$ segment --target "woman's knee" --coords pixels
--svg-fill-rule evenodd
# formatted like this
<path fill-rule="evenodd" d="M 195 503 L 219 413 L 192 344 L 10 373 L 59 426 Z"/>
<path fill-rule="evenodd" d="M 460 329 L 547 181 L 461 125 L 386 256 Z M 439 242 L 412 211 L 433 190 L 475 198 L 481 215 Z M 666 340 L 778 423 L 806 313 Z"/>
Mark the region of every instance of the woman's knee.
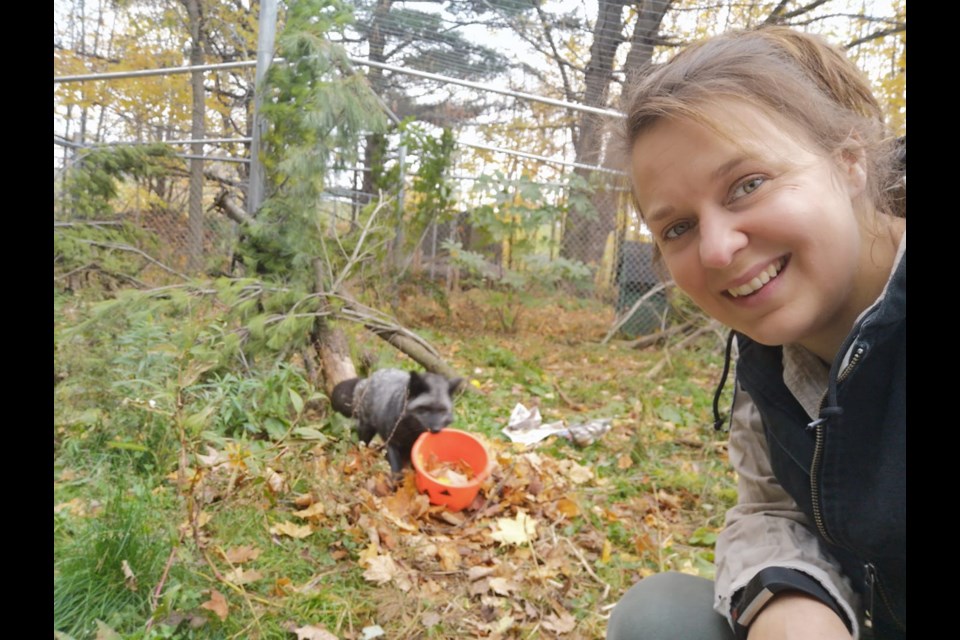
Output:
<path fill-rule="evenodd" d="M 672 571 L 645 578 L 628 590 L 612 611 L 607 630 L 607 640 L 631 640 L 654 639 L 658 640 L 700 638 L 707 640 L 733 638 L 732 633 L 725 619 L 713 610 L 713 581 Z"/>

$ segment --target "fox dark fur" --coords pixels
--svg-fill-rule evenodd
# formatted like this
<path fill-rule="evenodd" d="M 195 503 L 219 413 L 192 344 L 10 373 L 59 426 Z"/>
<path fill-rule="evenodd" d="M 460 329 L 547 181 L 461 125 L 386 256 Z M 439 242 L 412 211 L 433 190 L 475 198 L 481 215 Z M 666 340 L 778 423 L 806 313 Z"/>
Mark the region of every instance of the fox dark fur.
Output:
<path fill-rule="evenodd" d="M 353 378 L 339 383 L 332 392 L 331 401 L 333 408 L 344 416 L 357 418 L 356 428 L 361 440 L 368 445 L 376 434 L 387 443 L 387 459 L 394 474 L 400 474 L 405 466 L 410 464 L 411 450 L 416 439 L 425 431 L 438 432 L 453 422 L 453 394 L 462 382 L 460 378 L 450 380 L 440 374 L 410 372 L 394 369 L 380 369 L 367 378 Z"/>

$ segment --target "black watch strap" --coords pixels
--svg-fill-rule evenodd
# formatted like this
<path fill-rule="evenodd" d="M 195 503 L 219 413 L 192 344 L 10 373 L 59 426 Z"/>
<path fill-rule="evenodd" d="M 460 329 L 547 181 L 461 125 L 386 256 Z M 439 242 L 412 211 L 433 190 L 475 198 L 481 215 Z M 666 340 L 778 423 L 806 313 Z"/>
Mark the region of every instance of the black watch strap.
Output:
<path fill-rule="evenodd" d="M 808 575 L 795 569 L 780 567 L 767 567 L 756 574 L 748 584 L 734 595 L 731 613 L 735 635 L 738 640 L 746 640 L 750 624 L 771 599 L 780 592 L 791 591 L 804 593 L 813 597 L 830 607 L 844 622 L 850 631 L 851 625 L 846 614 L 839 604 L 821 584 Z"/>

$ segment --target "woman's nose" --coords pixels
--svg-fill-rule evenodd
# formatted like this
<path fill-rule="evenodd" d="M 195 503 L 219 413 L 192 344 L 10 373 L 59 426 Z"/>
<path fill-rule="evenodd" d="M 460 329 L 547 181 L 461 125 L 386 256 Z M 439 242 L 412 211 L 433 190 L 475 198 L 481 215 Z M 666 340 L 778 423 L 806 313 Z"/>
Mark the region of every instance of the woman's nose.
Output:
<path fill-rule="evenodd" d="M 737 226 L 737 217 L 727 211 L 715 211 L 702 214 L 698 222 L 699 230 L 699 243 L 700 257 L 702 265 L 707 268 L 717 269 L 726 267 L 732 262 L 736 253 L 747 244 L 747 235 Z"/>

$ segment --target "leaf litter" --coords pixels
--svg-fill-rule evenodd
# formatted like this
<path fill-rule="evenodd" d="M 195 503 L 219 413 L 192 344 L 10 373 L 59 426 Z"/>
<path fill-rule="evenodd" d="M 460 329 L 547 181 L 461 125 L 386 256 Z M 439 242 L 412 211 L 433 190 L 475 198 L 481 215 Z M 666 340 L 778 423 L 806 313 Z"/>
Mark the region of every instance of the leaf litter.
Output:
<path fill-rule="evenodd" d="M 202 505 L 231 499 L 238 490 L 259 491 L 270 518 L 264 526 L 284 550 L 301 549 L 334 564 L 310 578 L 292 580 L 283 573 L 249 565 L 263 553 L 251 543 L 220 551 L 224 579 L 280 603 L 285 598 L 324 592 L 326 575 L 358 568 L 367 587 L 356 600 L 376 609 L 376 619 L 355 620 L 368 626 L 361 632 L 299 620 L 289 631 L 299 639 L 374 637 L 386 627 L 389 637 L 419 637 L 437 627 L 441 637 L 602 637 L 607 612 L 623 590 L 652 571 L 642 558 L 658 558 L 669 551 L 674 539 L 690 540 L 690 533 L 673 536 L 684 510 L 697 497 L 670 487 L 609 501 L 609 478 L 602 478 L 579 450 L 565 449 L 566 458 L 528 450 L 497 440 L 487 443 L 496 462 L 475 503 L 462 512 L 450 512 L 418 493 L 411 472 L 397 485 L 385 474 L 382 452 L 354 445 L 333 455 L 329 443 L 259 466 L 245 464 L 244 457 L 210 448 L 194 458 L 198 467 L 169 477 L 182 488 L 196 487 Z M 665 427 L 646 418 L 652 403 L 647 397 L 628 416 L 615 422 L 601 447 L 610 468 L 639 479 L 642 457 L 636 457 L 635 442 L 671 442 L 661 436 Z M 214 588 L 201 607 L 225 621 L 230 612 L 225 596 Z M 553 354 L 544 360 L 557 371 L 581 372 L 581 362 Z M 611 375 L 622 377 L 641 368 L 635 361 L 611 368 Z M 492 378 L 479 383 L 481 393 L 495 393 L 498 384 Z M 633 430 L 644 424 L 656 424 L 652 435 L 639 437 Z M 208 511 L 199 511 L 194 524 L 202 529 L 209 523 Z M 618 562 L 623 569 L 604 573 L 602 568 Z M 617 526 L 620 532 L 612 543 L 610 533 Z M 59 507 L 63 512 L 78 508 L 74 504 Z M 318 531 L 326 534 L 320 544 Z"/>

